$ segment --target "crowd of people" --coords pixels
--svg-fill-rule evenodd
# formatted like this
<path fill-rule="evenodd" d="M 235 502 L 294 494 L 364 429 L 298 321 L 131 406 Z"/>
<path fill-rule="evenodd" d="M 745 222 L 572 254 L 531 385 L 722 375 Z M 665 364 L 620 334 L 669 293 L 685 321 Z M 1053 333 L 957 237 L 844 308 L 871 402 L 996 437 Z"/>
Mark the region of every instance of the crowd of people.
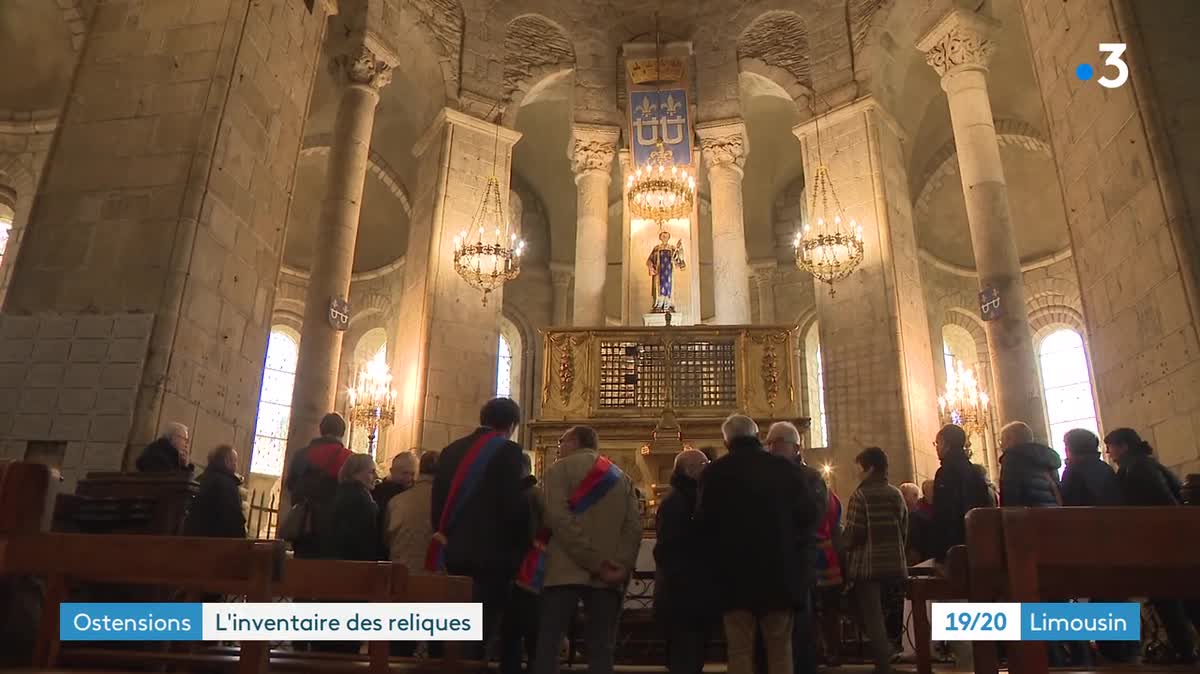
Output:
<path fill-rule="evenodd" d="M 803 674 L 837 662 L 841 613 L 853 608 L 866 639 L 875 673 L 890 672 L 902 645 L 904 583 L 913 565 L 938 565 L 952 546 L 965 543 L 965 513 L 976 507 L 1166 506 L 1182 504 L 1180 481 L 1155 459 L 1152 448 L 1131 428 L 1114 429 L 1103 440 L 1111 465 L 1101 457 L 1100 438 L 1084 428 L 1065 433 L 1066 461 L 1053 449 L 1035 441 L 1031 427 L 1016 421 L 1001 429 L 998 486 L 971 460 L 966 432 L 956 424 L 942 427 L 933 442 L 941 465 L 932 480 L 891 486 L 887 451 L 869 446 L 854 457 L 860 483 L 844 502 L 806 461 L 798 428 L 787 422 L 773 423 L 762 440 L 755 420 L 734 413 L 722 425 L 723 457 L 688 448 L 676 455 L 669 490 L 656 514 L 654 613 L 663 630 L 670 674 L 699 674 L 717 632 L 723 632 L 730 674 Z M 280 521 L 280 536 L 292 542 L 296 556 L 352 560 L 389 560 L 406 565 L 411 574 L 448 573 L 472 578 L 473 599 L 483 604 L 483 641 L 472 645 L 474 658 L 498 656 L 502 672 L 557 673 L 563 640 L 581 603 L 586 621 L 583 638 L 590 673 L 612 672 L 618 623 L 642 539 L 641 512 L 634 482 L 600 452 L 601 440 L 594 428 L 575 425 L 560 436 L 557 458 L 537 481 L 527 456 L 511 438 L 521 419 L 520 407 L 508 398 L 495 398 L 481 408 L 478 429 L 440 451 L 404 452 L 394 457 L 389 474 L 380 482 L 372 458 L 345 447 L 346 422 L 332 413 L 320 422 L 320 436 L 294 454 L 282 484 L 293 506 Z M 238 501 L 237 453 L 226 445 L 212 451 L 184 531 L 205 537 L 246 535 Z M 1196 606 L 1168 598 L 1151 602 L 1164 623 L 1175 661 L 1196 661 L 1190 622 L 1199 617 Z M 186 428 L 173 423 L 137 462 L 141 470 L 191 470 Z M 1069 644 L 1055 656 L 1060 664 L 1091 664 L 1087 644 Z M 1135 655 L 1126 644 L 1098 644 L 1101 656 L 1121 662 Z M 413 655 L 417 644 L 396 644 L 396 654 Z M 312 644 L 325 649 L 358 649 L 358 644 Z"/>

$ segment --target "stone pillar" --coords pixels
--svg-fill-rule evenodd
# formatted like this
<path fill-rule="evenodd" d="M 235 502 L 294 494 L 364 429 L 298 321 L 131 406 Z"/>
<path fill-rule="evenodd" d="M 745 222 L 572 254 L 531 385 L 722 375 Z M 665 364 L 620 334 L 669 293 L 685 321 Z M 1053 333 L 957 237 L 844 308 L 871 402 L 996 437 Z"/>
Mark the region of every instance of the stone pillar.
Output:
<path fill-rule="evenodd" d="M 59 126 L 23 228 L 0 327 L 5 372 L 0 375 L 0 458 L 21 458 L 27 441 L 66 443 L 63 467 L 67 483 L 89 471 L 120 470 L 171 420 L 189 425 L 196 461 L 218 444 L 233 444 L 248 461 L 254 432 L 262 372 L 305 117 L 333 3 L 196 1 L 189 3 L 103 3 L 87 33 L 59 119 Z M 36 399 L 11 395 L 41 388 Z M 147 40 L 148 32 L 172 38 Z"/>
<path fill-rule="evenodd" d="M 1018 420 L 1028 423 L 1038 438 L 1045 441 L 1048 432 L 1019 259 L 1012 223 L 1006 183 L 987 88 L 988 65 L 995 44 L 988 38 L 998 28 L 994 20 L 957 8 L 946 15 L 917 45 L 926 55 L 926 62 L 937 71 L 947 95 L 980 288 L 996 288 L 1000 302 L 1000 318 L 985 323 L 1000 424 Z"/>
<path fill-rule="evenodd" d="M 480 405 L 495 394 L 498 338 L 505 288 L 492 292 L 484 306 L 481 291 L 469 286 L 453 267 L 453 240 L 470 225 L 479 208 L 487 182 L 494 172 L 502 195 L 509 191 L 512 149 L 522 134 L 445 107 L 413 149 L 417 172 L 404 273 L 404 286 L 398 315 L 403 317 L 405 328 L 398 336 L 393 368 L 394 382 L 399 398 L 396 423 L 391 430 L 394 446 L 440 448 L 476 427 Z M 526 404 L 525 419 L 531 410 Z"/>
<path fill-rule="evenodd" d="M 289 428 L 289 450 L 302 447 L 305 439 L 317 436 L 320 418 L 335 409 L 339 365 L 344 332 L 335 328 L 330 315 L 332 300 L 348 300 L 362 197 L 368 165 L 368 154 L 380 89 L 391 81 L 391 65 L 383 60 L 380 53 L 362 45 L 357 51 L 332 57 L 329 70 L 342 87 L 327 167 L 326 185 L 306 296 Z"/>
<path fill-rule="evenodd" d="M 617 127 L 576 124 L 573 129 L 573 137 L 569 152 L 577 188 L 577 212 L 574 305 L 573 324 L 579 326 L 601 326 L 605 324 L 605 284 L 607 267 L 608 219 L 608 191 L 611 180 L 611 170 L 619 132 Z"/>
<path fill-rule="evenodd" d="M 742 181 L 745 157 L 748 151 L 748 142 L 743 121 L 736 119 L 703 124 L 697 127 L 703 160 L 707 171 L 712 209 L 714 315 L 713 324 L 746 324 L 750 322 L 749 277 L 744 231 Z"/>
<path fill-rule="evenodd" d="M 774 284 L 777 279 L 778 264 L 776 260 L 758 260 L 752 264 L 753 278 L 759 306 L 759 315 L 758 322 L 764 324 L 770 324 L 776 321 Z"/>
<path fill-rule="evenodd" d="M 569 326 L 569 315 L 571 307 L 571 297 L 570 292 L 571 284 L 574 274 L 574 267 L 570 264 L 551 262 L 550 268 L 553 295 L 552 326 Z"/>
<path fill-rule="evenodd" d="M 907 140 L 896 120 L 871 97 L 865 97 L 793 128 L 801 142 L 805 176 L 813 176 L 818 166 L 816 124 L 820 125 L 821 152 L 847 218 L 854 218 L 863 226 L 864 258 L 852 275 L 836 283 L 836 298 L 822 288 L 815 290 L 825 393 L 827 442 L 837 474 L 853 475 L 853 456 L 865 446 L 880 446 L 888 452 L 894 480 L 932 478 L 938 462 L 931 444 L 938 428 L 937 392 L 934 380 L 928 316 L 921 284 L 917 243 L 912 220 L 904 147 Z"/>

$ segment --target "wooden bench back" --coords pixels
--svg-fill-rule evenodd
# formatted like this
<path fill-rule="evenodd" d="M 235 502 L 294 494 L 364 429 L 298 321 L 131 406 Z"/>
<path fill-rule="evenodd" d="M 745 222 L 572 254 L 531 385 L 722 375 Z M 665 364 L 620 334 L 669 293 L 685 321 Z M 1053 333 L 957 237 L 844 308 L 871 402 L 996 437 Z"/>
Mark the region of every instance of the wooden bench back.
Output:
<path fill-rule="evenodd" d="M 82 582 L 94 582 L 144 586 L 164 586 L 202 592 L 220 592 L 233 587 L 249 601 L 268 601 L 272 595 L 271 583 L 278 570 L 281 551 L 279 542 L 138 535 L 13 534 L 0 538 L 0 572 L 35 575 L 46 578 L 46 590 L 34 661 L 34 667 L 53 668 L 59 663 L 59 606 L 70 599 L 71 584 Z M 242 648 L 238 668 L 239 674 L 258 674 L 266 669 L 266 645 L 262 642 L 247 642 Z"/>
<path fill-rule="evenodd" d="M 1085 596 L 1162 596 L 1200 599 L 1200 508 L 1170 507 L 1114 507 L 1092 508 L 1004 509 L 1003 528 L 1012 600 L 1027 602 Z"/>
<path fill-rule="evenodd" d="M 1007 584 L 1005 576 L 1005 562 L 1001 510 L 997 508 L 976 508 L 966 514 L 966 539 L 968 582 L 968 598 L 972 601 L 1000 601 L 1007 593 Z"/>
<path fill-rule="evenodd" d="M 1200 508 L 1170 507 L 1121 507 L 1117 508 L 1073 508 L 1005 509 L 1002 514 L 1008 583 L 1012 602 L 1033 602 L 1095 596 L 1119 598 L 1140 597 L 1200 598 Z M 1045 643 L 1020 642 L 1013 644 L 1010 665 L 1013 671 L 1042 674 L 1049 670 Z"/>
<path fill-rule="evenodd" d="M 49 506 L 47 496 L 49 492 L 50 474 L 48 467 L 42 464 L 20 461 L 2 460 L 0 464 L 0 533 L 15 532 L 26 532 L 30 533 L 39 531 L 46 511 Z"/>

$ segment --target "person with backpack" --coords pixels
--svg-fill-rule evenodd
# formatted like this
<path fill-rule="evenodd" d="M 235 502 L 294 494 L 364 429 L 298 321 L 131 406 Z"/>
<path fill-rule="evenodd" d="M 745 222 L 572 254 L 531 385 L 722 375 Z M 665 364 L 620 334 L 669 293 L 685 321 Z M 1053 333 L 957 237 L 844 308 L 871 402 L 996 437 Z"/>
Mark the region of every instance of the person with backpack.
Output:
<path fill-rule="evenodd" d="M 319 558 L 321 551 L 321 533 L 319 529 L 324 518 L 322 514 L 330 509 L 338 487 L 340 470 L 352 453 L 342 442 L 347 428 L 345 420 L 337 413 L 324 415 L 319 425 L 320 437 L 314 439 L 294 457 L 284 476 L 284 487 L 293 505 L 280 522 L 280 537 L 291 542 L 298 558 Z"/>

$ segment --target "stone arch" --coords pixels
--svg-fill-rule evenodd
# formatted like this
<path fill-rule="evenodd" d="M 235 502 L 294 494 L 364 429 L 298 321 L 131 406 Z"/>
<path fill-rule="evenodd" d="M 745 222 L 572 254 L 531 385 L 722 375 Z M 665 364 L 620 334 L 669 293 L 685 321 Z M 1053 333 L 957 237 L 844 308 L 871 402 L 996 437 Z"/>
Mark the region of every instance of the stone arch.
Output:
<path fill-rule="evenodd" d="M 918 174 L 919 178 L 913 183 L 914 191 L 914 218 L 923 213 L 928 207 L 933 194 L 944 185 L 946 180 L 957 179 L 959 172 L 956 147 L 952 137 L 927 160 L 923 171 Z M 1032 126 L 1019 120 L 1002 119 L 995 122 L 998 143 L 1002 147 L 1007 146 L 1018 147 L 1053 160 L 1052 150 L 1044 135 Z"/>
<path fill-rule="evenodd" d="M 407 190 L 401 182 L 398 175 L 376 150 L 371 147 L 368 154 L 368 172 L 373 175 L 388 188 L 391 193 L 400 201 L 402 208 L 407 216 L 411 217 L 412 206 Z M 331 134 L 322 134 L 308 139 L 301 153 L 300 157 L 315 156 L 329 156 L 332 139 Z"/>
<path fill-rule="evenodd" d="M 14 190 L 16 194 L 16 202 L 13 209 L 12 222 L 5 252 L 0 264 L 0 308 L 2 306 L 15 269 L 37 187 L 39 170 L 33 163 L 36 159 L 33 154 L 0 155 L 0 183 Z"/>
<path fill-rule="evenodd" d="M 540 14 L 524 14 L 511 19 L 506 26 L 503 44 L 503 90 L 501 103 L 514 113 L 530 95 L 538 90 L 550 80 L 556 81 L 575 68 L 576 58 L 573 44 L 561 26 Z"/>
<path fill-rule="evenodd" d="M 884 90 L 883 83 L 887 81 L 902 81 L 904 73 L 913 60 L 921 57 L 914 47 L 922 33 L 953 6 L 958 6 L 955 0 L 849 0 L 846 15 L 854 55 L 854 76 L 860 85 L 860 94 L 870 93 L 881 94 Z M 889 110 L 897 101 L 894 97 L 882 102 Z"/>
<path fill-rule="evenodd" d="M 986 386 L 991 387 L 990 353 L 987 342 L 986 333 L 980 320 L 969 310 L 957 306 L 946 308 L 941 326 L 954 326 L 967 332 L 970 336 L 974 343 L 976 352 L 976 361 L 979 365 L 979 371 L 985 378 L 983 382 Z"/>
<path fill-rule="evenodd" d="M 868 35 L 872 27 L 872 22 L 878 10 L 895 0 L 846 0 L 846 20 L 850 35 L 851 47 L 856 54 L 862 51 L 867 41 Z"/>
<path fill-rule="evenodd" d="M 1082 315 L 1075 308 L 1059 304 L 1042 306 L 1030 311 L 1029 320 L 1035 347 L 1048 335 L 1060 329 L 1069 329 L 1079 333 L 1085 343 L 1085 349 L 1088 341 L 1086 330 Z"/>
<path fill-rule="evenodd" d="M 432 39 L 441 67 L 447 100 L 457 100 L 461 83 L 462 53 L 465 28 L 465 18 L 462 6 L 459 0 L 408 0 L 403 5 L 412 7 L 417 13 L 421 32 L 429 35 Z"/>
<path fill-rule="evenodd" d="M 1032 280 L 1026 279 L 1025 283 L 1026 299 L 1027 308 L 1031 316 L 1035 312 L 1057 307 L 1063 307 L 1081 316 L 1081 305 L 1079 289 L 1069 279 L 1046 276 Z"/>
<path fill-rule="evenodd" d="M 806 24 L 799 14 L 785 10 L 770 10 L 759 15 L 738 35 L 736 51 L 739 71 L 759 75 L 774 82 L 784 89 L 793 100 L 811 96 L 813 84 L 809 45 L 809 32 Z"/>

